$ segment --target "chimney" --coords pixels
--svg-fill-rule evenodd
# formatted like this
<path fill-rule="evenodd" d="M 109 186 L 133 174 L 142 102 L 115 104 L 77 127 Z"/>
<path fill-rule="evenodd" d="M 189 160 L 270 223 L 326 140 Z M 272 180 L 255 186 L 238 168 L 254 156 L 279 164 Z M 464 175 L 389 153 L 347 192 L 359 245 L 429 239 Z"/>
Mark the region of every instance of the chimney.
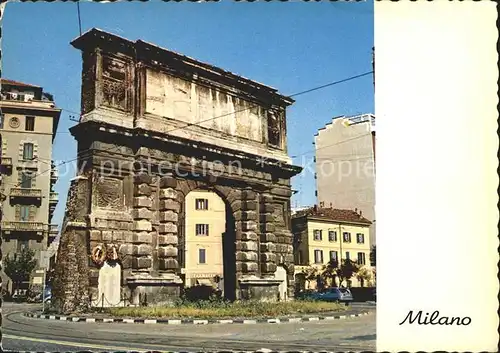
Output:
<path fill-rule="evenodd" d="M 316 203 L 313 208 L 314 212 L 317 212 L 318 209 Z"/>
<path fill-rule="evenodd" d="M 359 215 L 362 216 L 362 211 L 360 209 Z"/>
<path fill-rule="evenodd" d="M 356 208 L 355 207 L 355 212 L 358 213 L 358 209 Z"/>
<path fill-rule="evenodd" d="M 330 202 L 330 209 L 334 208 L 332 206 L 332 202 Z"/>

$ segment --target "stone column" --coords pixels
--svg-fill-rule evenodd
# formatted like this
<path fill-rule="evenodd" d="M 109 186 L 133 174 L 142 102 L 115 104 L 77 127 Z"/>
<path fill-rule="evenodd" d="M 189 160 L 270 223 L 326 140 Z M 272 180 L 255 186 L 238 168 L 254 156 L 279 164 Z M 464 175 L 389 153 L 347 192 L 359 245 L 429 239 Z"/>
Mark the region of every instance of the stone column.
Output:
<path fill-rule="evenodd" d="M 277 267 L 276 262 L 277 262 L 276 249 L 276 237 L 274 233 L 275 229 L 273 211 L 274 213 L 273 196 L 268 193 L 262 193 L 260 200 L 260 260 L 261 274 L 263 278 L 273 278 Z"/>
<path fill-rule="evenodd" d="M 132 214 L 134 220 L 133 225 L 132 253 L 134 256 L 132 259 L 132 267 L 135 272 L 144 272 L 149 273 L 152 267 L 152 223 L 153 213 L 151 210 L 152 206 L 151 193 L 151 188 L 149 184 L 152 182 L 152 177 L 146 173 L 140 173 L 134 177 L 134 198 Z"/>
<path fill-rule="evenodd" d="M 177 180 L 171 175 L 160 178 L 159 211 L 159 218 L 160 222 L 159 231 L 158 248 L 159 270 L 169 273 L 178 273 L 180 270 L 178 260 L 178 222 L 180 207 L 178 200 L 178 193 L 175 189 L 177 185 Z"/>
<path fill-rule="evenodd" d="M 256 198 L 257 194 L 249 187 L 241 192 L 241 207 L 235 216 L 236 224 L 236 250 L 237 272 L 241 271 L 242 277 L 251 276 L 257 276 L 259 271 L 258 264 L 258 239 L 257 232 L 258 228 L 257 221 L 257 216 L 258 202 Z"/>

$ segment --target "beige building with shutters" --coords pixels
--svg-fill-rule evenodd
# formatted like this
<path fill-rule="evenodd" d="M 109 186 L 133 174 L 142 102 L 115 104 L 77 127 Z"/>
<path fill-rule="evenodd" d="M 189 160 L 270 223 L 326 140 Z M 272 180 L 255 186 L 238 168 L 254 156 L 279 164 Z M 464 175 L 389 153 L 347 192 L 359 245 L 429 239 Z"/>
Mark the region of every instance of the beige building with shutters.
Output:
<path fill-rule="evenodd" d="M 38 86 L 10 80 L 1 79 L 1 95 L 0 106 L 1 110 L 0 131 L 2 135 L 2 151 L 1 170 L 2 178 L 1 191 L 5 196 L 3 203 L 3 217 L 1 223 L 2 249 L 3 257 L 18 252 L 25 246 L 35 250 L 37 257 L 40 251 L 46 250 L 49 244 L 57 235 L 57 225 L 52 223 L 52 216 L 58 201 L 58 194 L 53 191 L 53 187 L 58 177 L 57 172 L 52 161 L 52 148 L 61 112 L 56 106 L 51 95 L 43 92 L 43 88 Z M 42 272 L 37 270 L 32 283 L 41 284 L 42 280 Z"/>
<path fill-rule="evenodd" d="M 199 284 L 217 287 L 217 282 L 213 279 L 217 276 L 223 279 L 223 247 L 222 245 L 223 235 L 226 229 L 226 207 L 224 202 L 216 193 L 206 190 L 194 190 L 187 194 L 185 202 L 185 225 L 184 234 L 185 244 L 180 244 L 184 259 L 182 271 L 185 277 L 185 286 L 191 286 Z"/>
<path fill-rule="evenodd" d="M 294 252 L 296 281 L 298 285 L 305 280 L 299 275 L 305 272 L 308 268 L 313 267 L 321 270 L 331 260 L 336 259 L 339 263 L 346 258 L 355 261 L 361 267 L 371 270 L 370 257 L 370 230 L 371 222 L 365 218 L 356 210 L 321 208 L 315 206 L 298 212 L 292 216 L 292 230 L 294 234 Z M 365 286 L 370 284 L 353 277 L 347 285 L 352 287 Z M 315 289 L 315 281 L 310 281 L 308 288 Z"/>

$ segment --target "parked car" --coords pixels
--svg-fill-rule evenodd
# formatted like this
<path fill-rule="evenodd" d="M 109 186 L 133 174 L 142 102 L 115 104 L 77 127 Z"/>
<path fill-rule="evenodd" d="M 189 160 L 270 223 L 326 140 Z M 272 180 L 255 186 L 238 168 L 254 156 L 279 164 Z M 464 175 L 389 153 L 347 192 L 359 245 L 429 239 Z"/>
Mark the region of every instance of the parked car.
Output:
<path fill-rule="evenodd" d="M 342 302 L 347 304 L 353 301 L 353 297 L 351 291 L 346 288 L 330 287 L 332 288 L 327 288 L 323 291 L 318 293 L 316 297 L 317 300 L 332 302 Z"/>
<path fill-rule="evenodd" d="M 316 292 L 312 290 L 302 290 L 295 295 L 295 299 L 302 300 L 314 300 L 317 292 Z"/>

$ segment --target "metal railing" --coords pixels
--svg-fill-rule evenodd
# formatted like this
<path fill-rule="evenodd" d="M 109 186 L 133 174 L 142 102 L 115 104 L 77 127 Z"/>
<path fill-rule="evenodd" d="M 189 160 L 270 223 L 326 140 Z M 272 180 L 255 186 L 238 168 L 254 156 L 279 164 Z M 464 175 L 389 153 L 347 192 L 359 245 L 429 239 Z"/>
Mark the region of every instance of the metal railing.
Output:
<path fill-rule="evenodd" d="M 41 189 L 27 188 L 11 188 L 10 191 L 10 196 L 17 197 L 30 197 L 41 198 L 42 196 L 42 191 Z"/>
<path fill-rule="evenodd" d="M 43 231 L 47 229 L 47 225 L 42 222 L 20 221 L 2 221 L 1 223 L 1 227 L 3 231 L 8 231 L 6 230 L 15 231 Z"/>

